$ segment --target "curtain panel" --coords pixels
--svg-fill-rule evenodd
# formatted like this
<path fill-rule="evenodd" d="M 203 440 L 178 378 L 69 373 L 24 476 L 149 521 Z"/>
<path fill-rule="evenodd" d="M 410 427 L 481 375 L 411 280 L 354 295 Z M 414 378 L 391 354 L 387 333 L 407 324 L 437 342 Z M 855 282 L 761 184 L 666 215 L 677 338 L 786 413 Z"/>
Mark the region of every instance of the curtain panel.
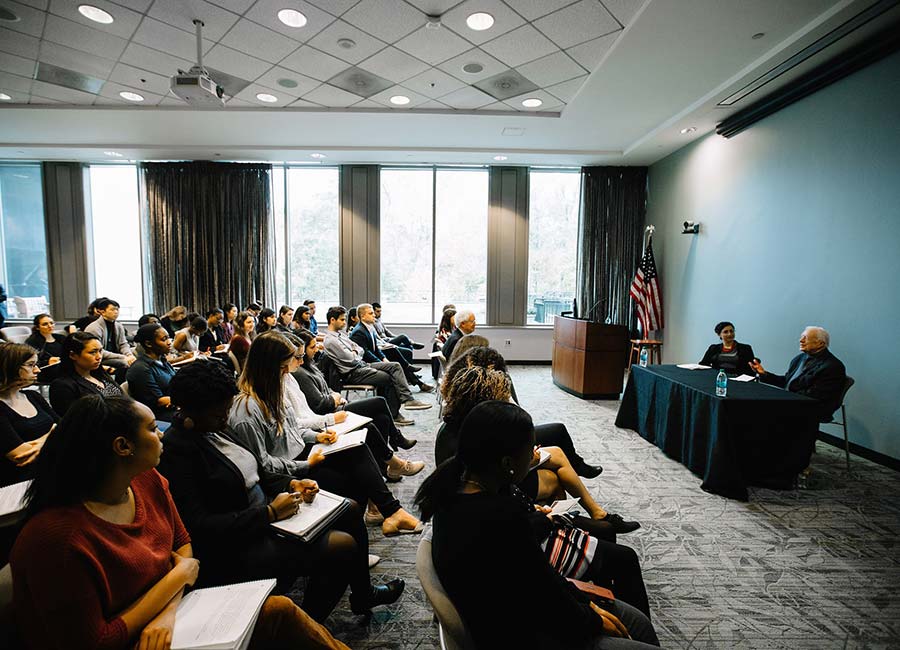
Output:
<path fill-rule="evenodd" d="M 633 303 L 629 296 L 629 288 L 641 259 L 647 195 L 647 167 L 583 167 L 582 172 L 582 210 L 579 237 L 578 283 L 577 292 L 580 316 L 601 322 L 608 318 L 611 323 L 627 326 L 634 335 L 637 331 L 637 321 Z"/>
<path fill-rule="evenodd" d="M 178 304 L 201 312 L 225 302 L 233 302 L 242 308 L 254 299 L 275 307 L 275 231 L 271 192 L 271 165 L 204 162 L 177 162 L 173 163 L 142 163 L 140 167 L 145 236 L 149 258 L 147 265 L 150 303 L 154 312 L 161 314 Z"/>

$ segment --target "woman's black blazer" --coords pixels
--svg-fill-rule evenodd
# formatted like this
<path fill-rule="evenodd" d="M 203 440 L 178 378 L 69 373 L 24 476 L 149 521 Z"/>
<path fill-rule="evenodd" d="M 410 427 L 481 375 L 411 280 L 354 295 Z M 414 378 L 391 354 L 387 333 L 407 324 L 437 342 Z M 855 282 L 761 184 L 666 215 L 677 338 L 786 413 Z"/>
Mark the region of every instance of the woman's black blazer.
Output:
<path fill-rule="evenodd" d="M 754 375 L 754 371 L 749 364 L 755 358 L 752 348 L 749 344 L 745 344 L 737 342 L 738 360 L 738 366 L 735 370 L 740 374 Z M 710 345 L 699 364 L 703 365 L 707 365 L 717 369 L 716 357 L 722 349 L 722 343 Z"/>

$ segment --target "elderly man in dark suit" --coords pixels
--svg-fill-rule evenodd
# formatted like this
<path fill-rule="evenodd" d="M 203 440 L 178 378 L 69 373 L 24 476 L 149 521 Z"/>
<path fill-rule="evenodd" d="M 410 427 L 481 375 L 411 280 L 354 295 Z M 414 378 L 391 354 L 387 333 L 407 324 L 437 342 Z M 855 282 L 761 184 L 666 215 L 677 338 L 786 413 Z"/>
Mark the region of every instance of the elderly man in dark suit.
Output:
<path fill-rule="evenodd" d="M 454 349 L 456 345 L 462 337 L 473 332 L 476 327 L 476 320 L 474 312 L 468 309 L 461 309 L 456 314 L 456 319 L 457 327 L 442 346 L 441 351 L 445 359 L 449 362 Z"/>
<path fill-rule="evenodd" d="M 777 375 L 767 372 L 759 362 L 755 360 L 750 364 L 754 371 L 758 373 L 761 382 L 781 387 L 817 399 L 821 404 L 819 418 L 821 422 L 828 422 L 838 407 L 846 380 L 845 365 L 829 351 L 830 336 L 825 329 L 817 326 L 808 326 L 802 333 L 799 341 L 801 353 L 792 359 L 785 375 Z"/>
<path fill-rule="evenodd" d="M 378 337 L 374 326 L 375 320 L 374 310 L 371 304 L 364 303 L 357 306 L 357 315 L 359 322 L 350 333 L 350 338 L 364 350 L 363 360 L 368 363 L 384 362 L 388 360 L 378 345 Z M 404 374 L 409 384 L 416 385 L 424 392 L 430 392 L 435 387 L 424 382 L 417 376 L 408 363 L 397 359 L 393 359 L 403 367 Z"/>

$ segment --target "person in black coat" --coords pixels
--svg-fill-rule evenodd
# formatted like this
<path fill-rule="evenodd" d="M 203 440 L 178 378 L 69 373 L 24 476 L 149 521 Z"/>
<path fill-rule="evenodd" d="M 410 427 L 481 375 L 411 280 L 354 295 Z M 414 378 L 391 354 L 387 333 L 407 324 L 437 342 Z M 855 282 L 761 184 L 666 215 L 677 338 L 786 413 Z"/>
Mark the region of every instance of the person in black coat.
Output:
<path fill-rule="evenodd" d="M 799 346 L 801 353 L 792 359 L 785 375 L 777 375 L 767 372 L 760 362 L 753 362 L 752 367 L 758 374 L 761 382 L 781 387 L 790 391 L 806 395 L 819 401 L 821 405 L 818 412 L 820 422 L 829 422 L 834 412 L 839 406 L 847 378 L 844 364 L 829 351 L 830 336 L 824 328 L 811 326 L 804 329 L 800 337 Z"/>
<path fill-rule="evenodd" d="M 735 342 L 735 327 L 730 321 L 718 322 L 714 329 L 721 340 L 722 344 L 714 344 L 709 347 L 699 364 L 712 367 L 729 373 L 753 375 L 754 371 L 750 364 L 755 358 L 751 345 Z"/>
<path fill-rule="evenodd" d="M 102 343 L 98 337 L 90 333 L 78 331 L 69 335 L 63 342 L 59 376 L 50 385 L 50 403 L 56 413 L 63 417 L 75 401 L 86 395 L 100 395 L 104 397 L 123 396 L 123 392 L 117 383 L 101 368 L 102 354 Z"/>
<path fill-rule="evenodd" d="M 59 375 L 59 362 L 62 356 L 62 346 L 65 336 L 53 332 L 55 323 L 50 314 L 42 313 L 34 317 L 31 335 L 24 342 L 38 351 L 38 363 L 42 370 L 39 383 L 48 384 Z"/>
<path fill-rule="evenodd" d="M 374 326 L 375 321 L 374 310 L 370 304 L 364 303 L 357 307 L 357 314 L 360 322 L 351 330 L 349 335 L 352 340 L 364 350 L 364 356 L 363 360 L 367 363 L 375 363 L 389 361 L 399 363 L 409 384 L 418 386 L 421 390 L 426 392 L 432 390 L 433 386 L 426 383 L 418 377 L 407 359 L 402 355 L 393 350 L 394 354 L 389 354 L 379 348 L 377 333 Z"/>

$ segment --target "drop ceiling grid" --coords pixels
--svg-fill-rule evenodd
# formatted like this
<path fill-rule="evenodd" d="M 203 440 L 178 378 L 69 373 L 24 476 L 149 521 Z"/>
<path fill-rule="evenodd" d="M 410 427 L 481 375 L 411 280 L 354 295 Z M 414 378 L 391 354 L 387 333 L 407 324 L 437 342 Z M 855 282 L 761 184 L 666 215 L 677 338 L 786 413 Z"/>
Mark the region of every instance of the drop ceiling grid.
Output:
<path fill-rule="evenodd" d="M 378 35 L 366 31 L 365 18 L 372 18 L 376 0 L 311 0 L 299 3 L 319 21 L 329 21 L 315 33 L 301 34 L 302 38 L 288 38 L 285 31 L 275 31 L 263 23 L 259 8 L 275 6 L 271 0 L 95 0 L 98 5 L 114 14 L 120 6 L 126 8 L 129 18 L 135 11 L 140 17 L 126 40 L 120 24 L 116 33 L 71 20 L 71 4 L 52 0 L 44 12 L 11 0 L 1 0 L 15 11 L 29 14 L 28 29 L 34 32 L 39 21 L 41 32 L 40 45 L 53 43 L 50 38 L 66 42 L 48 46 L 48 51 L 61 45 L 96 57 L 100 55 L 110 63 L 101 70 L 95 65 L 91 68 L 95 76 L 124 85 L 121 76 L 112 79 L 119 62 L 161 76 L 175 72 L 160 69 L 163 60 L 171 57 L 173 48 L 178 50 L 177 58 L 188 62 L 188 43 L 193 48 L 193 30 L 180 25 L 191 17 L 190 7 L 204 7 L 204 21 L 209 16 L 215 39 L 205 39 L 204 48 L 211 57 L 210 66 L 216 60 L 227 62 L 243 58 L 241 72 L 252 85 L 271 86 L 271 73 L 305 47 L 314 48 L 308 43 L 343 17 L 354 22 L 344 24 L 371 37 L 377 45 L 356 65 L 365 68 L 368 61 L 393 48 L 394 44 L 409 36 L 406 30 L 414 24 L 413 15 L 425 22 L 424 9 L 437 6 L 449 14 L 454 27 L 444 23 L 442 28 L 466 46 L 463 51 L 428 62 L 413 56 L 422 69 L 411 77 L 426 77 L 429 71 L 446 83 L 445 74 L 449 73 L 467 85 L 477 81 L 477 75 L 469 79 L 447 67 L 449 61 L 464 61 L 468 53 L 485 53 L 484 46 L 504 37 L 518 29 L 528 26 L 548 41 L 545 49 L 534 50 L 539 56 L 518 51 L 514 60 L 519 71 L 536 68 L 541 70 L 539 86 L 543 89 L 574 78 L 585 78 L 591 72 L 538 28 L 538 22 L 553 26 L 553 33 L 566 32 L 565 15 L 580 7 L 582 11 L 575 16 L 583 23 L 584 0 L 556 0 L 550 12 L 517 12 L 516 8 L 535 4 L 532 0 L 465 0 L 441 3 L 436 0 L 391 0 L 394 5 L 405 6 L 405 27 L 395 29 L 388 41 L 382 40 L 390 29 L 387 21 L 376 22 Z M 480 38 L 483 33 L 466 33 L 463 20 L 468 11 L 502 12 L 505 28 L 488 39 Z M 607 24 L 617 25 L 617 31 L 621 31 L 621 22 L 603 3 L 596 3 Z M 133 45 L 162 54 L 149 64 L 134 54 Z M 8 47 L 0 43 L 0 48 L 18 57 L 29 47 L 19 38 Z M 566 42 L 567 48 L 574 48 L 604 35 L 575 30 L 580 36 L 577 43 Z M 616 0 L 606 4 L 615 4 L 620 13 L 629 11 L 638 0 Z M 18 60 L 15 69 L 2 71 L 14 74 L 25 70 Z M 158 78 L 147 94 L 159 94 Z M 448 86 L 448 95 L 460 89 L 456 84 L 442 84 Z M 156 49 L 167 34 L 166 51 Z M 45 55 L 42 46 L 33 65 Z M 440 99 L 440 94 L 429 92 L 433 99 Z M 267 40 L 263 43 L 246 43 L 253 40 Z M 296 92 L 284 91 L 296 99 Z M 406 79 L 390 79 L 397 84 Z M 350 62 L 344 60 L 343 68 L 349 67 Z M 165 29 L 165 35 L 153 30 Z M 67 22 L 72 29 L 63 29 Z M 310 89 L 305 94 L 315 91 L 317 87 Z M 536 65 L 545 60 L 547 65 Z M 84 62 L 82 69 L 90 67 Z"/>

